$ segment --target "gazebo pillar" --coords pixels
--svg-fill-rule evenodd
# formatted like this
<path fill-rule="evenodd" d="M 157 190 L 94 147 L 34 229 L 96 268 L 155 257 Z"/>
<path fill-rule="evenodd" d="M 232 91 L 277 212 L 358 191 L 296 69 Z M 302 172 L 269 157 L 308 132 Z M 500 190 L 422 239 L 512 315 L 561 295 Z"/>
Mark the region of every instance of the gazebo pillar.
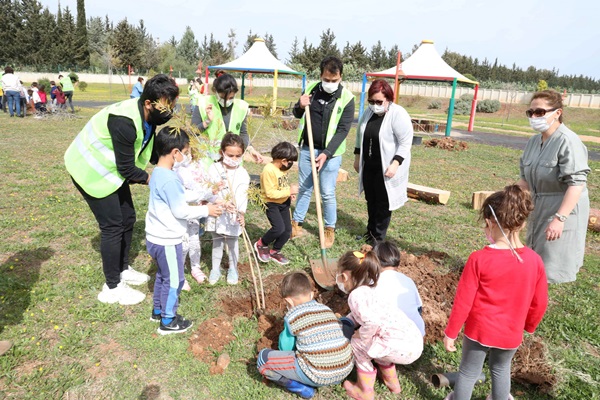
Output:
<path fill-rule="evenodd" d="M 468 125 L 468 131 L 471 132 L 473 131 L 474 119 L 476 111 L 477 100 L 478 90 L 479 85 L 477 84 L 476 83 L 474 90 L 474 96 L 472 102 L 471 108 L 471 112 Z"/>
<path fill-rule="evenodd" d="M 455 99 L 455 95 L 457 84 L 457 79 L 456 76 L 453 80 L 452 92 L 448 111 L 447 124 L 445 134 L 446 137 L 450 137 L 451 133 L 451 128 L 454 111 Z"/>

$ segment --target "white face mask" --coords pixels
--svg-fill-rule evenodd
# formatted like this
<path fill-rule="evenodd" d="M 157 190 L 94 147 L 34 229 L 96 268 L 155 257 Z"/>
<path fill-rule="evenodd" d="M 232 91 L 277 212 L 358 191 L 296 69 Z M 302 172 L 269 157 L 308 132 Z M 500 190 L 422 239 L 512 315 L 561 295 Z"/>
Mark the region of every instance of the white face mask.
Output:
<path fill-rule="evenodd" d="M 328 82 L 322 81 L 322 87 L 325 92 L 330 94 L 333 93 L 338 90 L 339 84 L 339 82 Z"/>
<path fill-rule="evenodd" d="M 177 169 L 182 167 L 186 167 L 190 165 L 191 161 L 191 155 L 181 153 L 181 150 L 180 153 L 183 157 L 182 161 L 177 161 L 175 158 L 174 162 L 173 169 Z"/>
<path fill-rule="evenodd" d="M 374 104 L 369 104 L 369 107 L 374 114 L 380 115 L 386 112 L 386 109 L 385 104 L 380 105 Z"/>
<path fill-rule="evenodd" d="M 230 99 L 226 101 L 223 98 L 219 97 L 218 103 L 223 107 L 228 107 L 232 105 L 233 103 L 233 99 Z"/>
<path fill-rule="evenodd" d="M 338 282 L 338 276 L 342 275 L 340 274 L 336 274 L 335 280 L 338 288 L 339 288 L 339 290 L 346 294 L 349 292 L 346 290 L 343 282 Z"/>
<path fill-rule="evenodd" d="M 531 128 L 537 132 L 543 133 L 549 130 L 552 123 L 556 122 L 556 118 L 550 123 L 547 122 L 547 117 L 550 115 L 554 114 L 557 110 L 556 110 L 549 113 L 545 115 L 545 116 L 529 118 L 529 121 Z"/>
<path fill-rule="evenodd" d="M 240 159 L 235 159 L 231 157 L 224 155 L 223 156 L 223 164 L 229 167 L 234 168 L 238 168 L 242 161 L 241 157 Z"/>

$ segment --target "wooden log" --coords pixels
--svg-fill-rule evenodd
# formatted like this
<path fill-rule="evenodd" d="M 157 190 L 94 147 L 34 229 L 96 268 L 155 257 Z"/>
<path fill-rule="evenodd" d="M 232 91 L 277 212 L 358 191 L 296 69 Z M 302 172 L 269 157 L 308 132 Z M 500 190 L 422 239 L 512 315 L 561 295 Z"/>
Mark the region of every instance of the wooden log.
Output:
<path fill-rule="evenodd" d="M 591 208 L 589 217 L 588 222 L 588 230 L 596 232 L 600 232 L 600 210 Z"/>
<path fill-rule="evenodd" d="M 472 208 L 475 210 L 480 210 L 484 202 L 490 195 L 494 193 L 494 191 L 477 191 L 472 193 Z"/>
<path fill-rule="evenodd" d="M 450 191 L 442 190 L 414 184 L 408 183 L 407 193 L 410 198 L 416 199 L 435 204 L 447 204 L 451 193 Z"/>
<path fill-rule="evenodd" d="M 340 168 L 338 172 L 338 175 L 336 181 L 339 182 L 343 182 L 348 180 L 348 171 L 344 170 L 345 169 Z"/>

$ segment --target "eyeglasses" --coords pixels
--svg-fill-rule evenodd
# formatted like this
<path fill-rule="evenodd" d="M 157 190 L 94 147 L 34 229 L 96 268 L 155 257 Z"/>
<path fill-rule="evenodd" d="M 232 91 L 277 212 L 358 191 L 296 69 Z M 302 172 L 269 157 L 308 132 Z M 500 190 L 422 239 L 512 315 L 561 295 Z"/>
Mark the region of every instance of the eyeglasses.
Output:
<path fill-rule="evenodd" d="M 382 104 L 386 101 L 384 100 L 369 100 L 371 99 L 367 100 L 368 102 L 368 104 L 372 105 L 376 104 L 377 105 L 384 105 Z"/>
<path fill-rule="evenodd" d="M 548 110 L 541 108 L 538 108 L 534 109 L 529 109 L 525 111 L 526 116 L 529 118 L 533 117 L 533 116 L 537 117 L 541 117 L 546 115 L 546 113 L 555 111 L 559 108 L 548 109 Z"/>

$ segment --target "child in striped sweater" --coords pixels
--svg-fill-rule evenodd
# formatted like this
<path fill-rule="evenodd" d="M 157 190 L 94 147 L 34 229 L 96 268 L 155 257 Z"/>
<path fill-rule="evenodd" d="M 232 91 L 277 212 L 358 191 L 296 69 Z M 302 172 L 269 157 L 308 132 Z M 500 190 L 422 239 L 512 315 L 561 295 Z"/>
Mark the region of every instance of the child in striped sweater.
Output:
<path fill-rule="evenodd" d="M 288 306 L 288 311 L 284 318 L 284 329 L 279 338 L 279 351 L 264 348 L 259 354 L 257 362 L 258 370 L 263 376 L 288 390 L 305 398 L 314 397 L 315 387 L 340 384 L 353 369 L 352 347 L 343 334 L 341 324 L 331 309 L 313 300 L 313 287 L 307 275 L 302 272 L 291 272 L 284 277 L 281 287 L 281 294 Z"/>

